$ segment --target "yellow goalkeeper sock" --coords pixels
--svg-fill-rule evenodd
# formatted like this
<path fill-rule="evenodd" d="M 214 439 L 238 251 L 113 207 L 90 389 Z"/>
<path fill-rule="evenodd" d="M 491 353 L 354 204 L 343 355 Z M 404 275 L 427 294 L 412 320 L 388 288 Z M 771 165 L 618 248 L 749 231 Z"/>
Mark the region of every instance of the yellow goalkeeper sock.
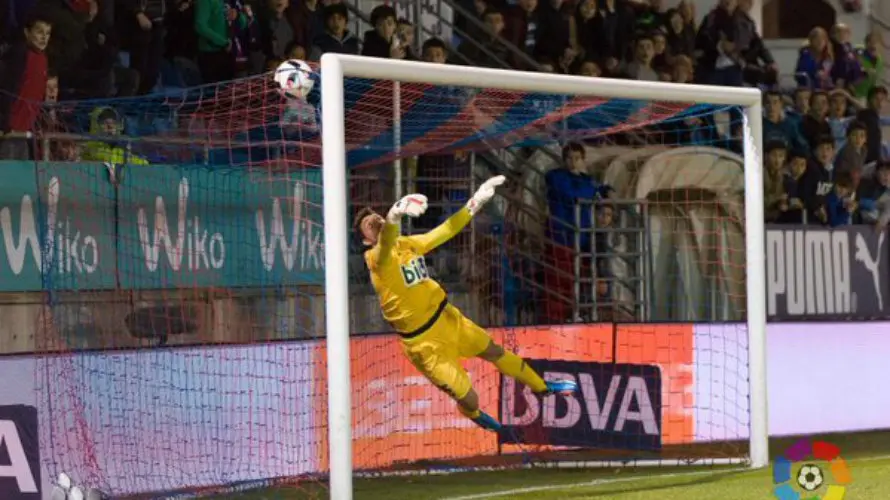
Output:
<path fill-rule="evenodd" d="M 477 408 L 477 410 L 471 411 L 458 404 L 457 406 L 461 414 L 470 419 L 473 420 L 477 419 L 481 414 L 481 410 Z"/>
<path fill-rule="evenodd" d="M 522 358 L 511 352 L 505 350 L 505 354 L 494 363 L 500 372 L 515 379 L 529 387 L 533 392 L 537 393 L 544 392 L 547 388 L 545 382 Z"/>

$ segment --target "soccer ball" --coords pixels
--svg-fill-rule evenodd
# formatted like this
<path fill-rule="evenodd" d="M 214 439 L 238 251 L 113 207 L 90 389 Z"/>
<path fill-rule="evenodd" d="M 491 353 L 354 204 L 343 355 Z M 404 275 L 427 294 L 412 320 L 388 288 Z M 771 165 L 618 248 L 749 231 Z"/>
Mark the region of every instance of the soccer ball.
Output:
<path fill-rule="evenodd" d="M 304 61 L 294 59 L 283 62 L 276 68 L 274 78 L 279 87 L 280 92 L 286 97 L 290 98 L 305 99 L 310 93 L 314 87 L 315 83 L 311 67 Z"/>
<path fill-rule="evenodd" d="M 812 464 L 806 464 L 800 468 L 797 480 L 800 487 L 807 491 L 813 491 L 817 489 L 822 485 L 824 480 L 823 478 L 821 469 L 817 466 Z"/>

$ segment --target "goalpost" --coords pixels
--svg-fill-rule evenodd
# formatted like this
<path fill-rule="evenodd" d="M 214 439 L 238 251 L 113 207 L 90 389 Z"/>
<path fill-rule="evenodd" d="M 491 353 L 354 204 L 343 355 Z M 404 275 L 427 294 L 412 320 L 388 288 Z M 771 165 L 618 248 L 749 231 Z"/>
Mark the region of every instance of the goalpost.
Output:
<path fill-rule="evenodd" d="M 339 500 L 352 499 L 353 458 L 351 365 L 350 346 L 349 269 L 343 263 L 349 260 L 349 200 L 348 193 L 345 88 L 347 78 L 395 81 L 399 83 L 495 89 L 511 92 L 554 94 L 565 96 L 737 106 L 743 108 L 744 212 L 745 259 L 743 272 L 747 334 L 748 461 L 752 467 L 759 468 L 768 465 L 767 398 L 765 336 L 766 316 L 764 300 L 765 278 L 763 183 L 762 170 L 761 91 L 750 89 L 604 79 L 430 64 L 331 54 L 325 54 L 321 60 L 321 97 L 325 259 L 326 315 L 330 497 Z"/>

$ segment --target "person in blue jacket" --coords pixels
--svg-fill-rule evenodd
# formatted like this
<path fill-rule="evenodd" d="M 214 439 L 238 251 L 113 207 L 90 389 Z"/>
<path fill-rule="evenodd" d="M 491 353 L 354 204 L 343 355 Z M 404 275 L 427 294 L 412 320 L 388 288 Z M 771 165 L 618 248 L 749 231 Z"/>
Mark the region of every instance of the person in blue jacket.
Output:
<path fill-rule="evenodd" d="M 575 270 L 576 242 L 578 254 L 583 255 L 581 275 L 593 274 L 592 257 L 595 252 L 593 234 L 596 202 L 608 197 L 613 188 L 599 183 L 588 174 L 584 145 L 573 142 L 565 145 L 562 152 L 563 165 L 548 172 L 545 176 L 549 214 L 548 235 L 550 239 L 548 246 L 551 267 L 545 269 L 545 285 L 548 291 L 546 302 L 546 316 L 549 323 L 560 323 L 579 319 L 571 317 L 572 305 L 566 298 L 573 297 Z M 580 209 L 576 215 L 576 206 Z"/>

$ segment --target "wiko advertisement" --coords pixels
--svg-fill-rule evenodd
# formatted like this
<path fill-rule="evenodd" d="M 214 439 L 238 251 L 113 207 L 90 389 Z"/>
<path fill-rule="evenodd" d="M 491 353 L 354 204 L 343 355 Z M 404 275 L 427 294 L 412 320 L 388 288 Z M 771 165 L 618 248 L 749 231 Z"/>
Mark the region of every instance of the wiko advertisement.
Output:
<path fill-rule="evenodd" d="M 0 162 L 6 177 L 0 188 L 0 291 L 21 291 L 130 288 L 134 289 L 209 286 L 250 286 L 321 283 L 324 265 L 320 171 L 304 169 L 285 178 L 264 176 L 248 172 L 154 165 L 147 167 L 127 166 L 117 177 L 119 182 L 111 183 L 108 170 L 103 164 L 43 163 L 35 170 L 33 163 Z"/>

